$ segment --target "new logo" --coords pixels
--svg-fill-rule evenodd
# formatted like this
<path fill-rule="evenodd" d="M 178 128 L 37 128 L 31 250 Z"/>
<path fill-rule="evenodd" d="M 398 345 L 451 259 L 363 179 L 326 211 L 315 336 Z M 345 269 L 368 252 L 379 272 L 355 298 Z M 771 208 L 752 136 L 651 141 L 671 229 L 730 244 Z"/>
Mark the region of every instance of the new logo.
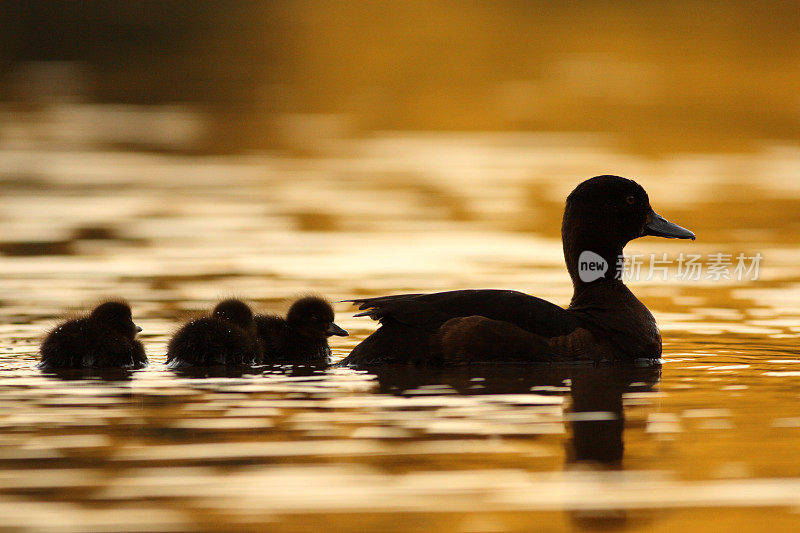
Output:
<path fill-rule="evenodd" d="M 603 278 L 608 269 L 608 263 L 603 257 L 589 250 L 585 250 L 580 254 L 578 262 L 578 271 L 581 281 L 588 283 L 598 279 Z"/>

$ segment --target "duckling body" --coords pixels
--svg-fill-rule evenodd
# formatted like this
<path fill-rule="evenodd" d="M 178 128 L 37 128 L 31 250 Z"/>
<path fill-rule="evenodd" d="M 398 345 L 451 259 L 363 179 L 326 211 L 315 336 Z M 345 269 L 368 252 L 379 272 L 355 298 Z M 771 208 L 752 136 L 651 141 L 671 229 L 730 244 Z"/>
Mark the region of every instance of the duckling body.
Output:
<path fill-rule="evenodd" d="M 334 312 L 330 304 L 322 298 L 312 296 L 297 300 L 290 308 L 286 318 L 273 315 L 257 315 L 255 319 L 258 336 L 264 350 L 263 362 L 267 364 L 299 363 L 324 365 L 328 363 L 331 353 L 328 343 L 328 336 L 346 336 L 347 332 L 334 323 Z"/>
<path fill-rule="evenodd" d="M 178 330 L 169 342 L 167 353 L 167 365 L 172 368 L 195 366 L 251 365 L 260 362 L 262 352 L 256 336 L 256 330 L 252 312 L 248 305 L 234 298 L 220 302 L 209 316 L 190 321 Z"/>
<path fill-rule="evenodd" d="M 598 176 L 582 183 L 569 195 L 562 224 L 562 237 L 565 258 L 574 289 L 572 300 L 567 310 L 536 297 L 510 290 L 465 290 L 428 294 L 410 294 L 351 300 L 362 312 L 355 316 L 368 316 L 381 323 L 380 328 L 357 346 L 340 364 L 345 366 L 358 367 L 389 363 L 459 364 L 473 362 L 538 362 L 656 358 L 661 355 L 661 339 L 654 317 L 622 282 L 622 248 L 632 239 L 647 235 L 694 240 L 694 233 L 667 221 L 655 213 L 643 188 L 631 180 L 615 176 Z M 585 254 L 588 250 L 596 263 L 606 266 L 603 271 L 585 271 Z"/>
<path fill-rule="evenodd" d="M 50 332 L 40 346 L 41 361 L 40 368 L 93 368 L 97 369 L 110 368 L 137 369 L 146 366 L 148 361 L 142 343 L 135 339 L 136 334 L 142 330 L 133 323 L 129 305 L 121 301 L 111 301 L 97 306 L 89 315 L 63 322 Z"/>

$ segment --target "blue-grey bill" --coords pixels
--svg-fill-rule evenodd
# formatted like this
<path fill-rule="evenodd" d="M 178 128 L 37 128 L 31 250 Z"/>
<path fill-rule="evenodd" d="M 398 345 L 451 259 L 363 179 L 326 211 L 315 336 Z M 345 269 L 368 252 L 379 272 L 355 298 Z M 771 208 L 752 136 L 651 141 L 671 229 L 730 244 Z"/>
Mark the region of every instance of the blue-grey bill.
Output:
<path fill-rule="evenodd" d="M 689 230 L 668 221 L 660 215 L 652 210 L 644 227 L 644 235 L 664 237 L 667 238 L 688 239 L 695 240 L 695 234 Z"/>

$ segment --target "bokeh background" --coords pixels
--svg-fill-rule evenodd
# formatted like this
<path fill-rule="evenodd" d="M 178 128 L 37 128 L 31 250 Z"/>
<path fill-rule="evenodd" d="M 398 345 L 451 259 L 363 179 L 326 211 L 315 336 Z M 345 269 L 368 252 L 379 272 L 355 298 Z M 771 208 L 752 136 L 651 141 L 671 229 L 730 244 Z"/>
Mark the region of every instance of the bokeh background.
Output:
<path fill-rule="evenodd" d="M 3 3 L 0 87 L 6 118 L 79 121 L 85 105 L 121 115 L 94 125 L 78 123 L 60 139 L 126 144 L 140 148 L 229 151 L 311 143 L 323 136 L 357 135 L 376 130 L 560 131 L 607 132 L 625 146 L 655 154 L 669 150 L 745 149 L 764 139 L 796 139 L 800 132 L 798 62 L 800 12 L 794 2 L 639 2 L 633 5 L 602 1 L 555 2 L 537 1 L 327 1 L 59 2 L 10 0 Z M 147 128 L 139 114 L 160 109 L 193 116 L 183 127 L 166 120 Z M 133 122 L 125 129 L 118 122 L 126 117 Z"/>
<path fill-rule="evenodd" d="M 0 14 L 0 531 L 299 531 L 324 528 L 340 531 L 723 530 L 794 531 L 800 506 L 800 378 L 797 342 L 800 335 L 800 10 L 798 2 L 424 1 L 80 1 L 3 0 Z M 207 311 L 221 296 L 242 296 L 261 312 L 284 312 L 290 298 L 313 290 L 335 301 L 360 296 L 484 287 L 517 289 L 567 306 L 573 291 L 561 257 L 559 229 L 565 195 L 587 177 L 609 173 L 634 178 L 646 188 L 658 213 L 698 234 L 697 242 L 640 239 L 626 247 L 627 254 L 763 254 L 758 280 L 638 280 L 631 288 L 654 313 L 664 336 L 664 365 L 639 374 L 461 368 L 453 373 L 257 370 L 254 374 L 190 379 L 163 368 L 166 341 L 182 319 Z M 77 312 L 108 295 L 130 299 L 152 366 L 120 378 L 70 380 L 42 374 L 35 368 L 40 337 L 67 312 Z M 336 319 L 352 336 L 331 341 L 336 360 L 376 327 L 338 302 Z"/>

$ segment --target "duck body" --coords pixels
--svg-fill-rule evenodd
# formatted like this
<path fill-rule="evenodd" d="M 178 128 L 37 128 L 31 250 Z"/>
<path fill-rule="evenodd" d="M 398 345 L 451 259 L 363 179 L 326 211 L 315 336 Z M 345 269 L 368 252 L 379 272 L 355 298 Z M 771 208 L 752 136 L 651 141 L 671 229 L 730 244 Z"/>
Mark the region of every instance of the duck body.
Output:
<path fill-rule="evenodd" d="M 429 294 L 411 294 L 355 300 L 355 303 L 381 322 L 381 327 L 352 351 L 342 364 L 358 366 L 391 363 L 455 364 L 473 362 L 548 362 L 578 360 L 610 360 L 622 358 L 657 358 L 661 352 L 661 338 L 653 315 L 622 283 L 599 283 L 589 289 L 566 310 L 547 301 L 519 292 L 507 290 L 463 290 Z"/>
<path fill-rule="evenodd" d="M 190 321 L 179 329 L 173 336 L 168 345 L 167 356 L 167 365 L 171 368 L 179 368 L 191 366 L 211 366 L 252 365 L 261 361 L 262 351 L 255 333 L 255 324 L 252 312 L 248 306 L 239 300 L 231 299 L 219 303 L 212 312 L 210 316 L 198 318 Z"/>
<path fill-rule="evenodd" d="M 562 225 L 562 238 L 567 266 L 575 291 L 567 310 L 536 297 L 510 290 L 464 290 L 427 294 L 410 294 L 351 300 L 362 312 L 355 316 L 368 316 L 380 322 L 380 328 L 354 348 L 340 364 L 344 366 L 363 367 L 388 363 L 457 364 L 476 362 L 533 362 L 625 360 L 660 357 L 661 339 L 654 317 L 621 281 L 622 249 L 629 240 L 646 235 L 694 239 L 694 234 L 665 220 L 653 211 L 645 191 L 633 181 L 615 176 L 599 176 L 581 183 L 568 197 Z M 586 250 L 605 265 L 605 271 L 587 276 L 580 269 Z"/>
<path fill-rule="evenodd" d="M 340 364 L 357 366 L 399 362 L 442 364 L 444 355 L 436 346 L 435 341 L 448 340 L 453 348 L 453 362 L 469 359 L 463 349 L 470 345 L 470 352 L 476 355 L 485 353 L 473 343 L 478 342 L 485 348 L 492 344 L 487 340 L 495 336 L 494 327 L 514 326 L 526 340 L 531 336 L 543 338 L 552 334 L 566 335 L 580 326 L 579 322 L 562 308 L 544 300 L 513 290 L 473 289 L 427 294 L 410 294 L 354 300 L 355 305 L 366 311 L 356 316 L 369 316 L 382 324 L 380 328 L 356 347 Z M 509 360 L 517 359 L 510 355 Z M 514 341 L 518 346 L 523 343 Z"/>
<path fill-rule="evenodd" d="M 40 346 L 41 361 L 39 367 L 46 369 L 68 368 L 72 369 L 83 368 L 103 369 L 108 368 L 135 369 L 144 367 L 148 363 L 143 344 L 134 338 L 140 329 L 132 321 L 130 308 L 125 302 L 106 302 L 96 307 L 90 315 L 63 322 L 50 332 Z"/>
<path fill-rule="evenodd" d="M 298 299 L 290 308 L 286 318 L 274 315 L 256 315 L 255 320 L 257 335 L 264 351 L 263 362 L 267 364 L 307 364 L 324 365 L 328 364 L 331 353 L 327 338 L 333 335 L 346 336 L 347 332 L 334 323 L 334 313 L 330 303 L 319 297 L 312 296 Z"/>

